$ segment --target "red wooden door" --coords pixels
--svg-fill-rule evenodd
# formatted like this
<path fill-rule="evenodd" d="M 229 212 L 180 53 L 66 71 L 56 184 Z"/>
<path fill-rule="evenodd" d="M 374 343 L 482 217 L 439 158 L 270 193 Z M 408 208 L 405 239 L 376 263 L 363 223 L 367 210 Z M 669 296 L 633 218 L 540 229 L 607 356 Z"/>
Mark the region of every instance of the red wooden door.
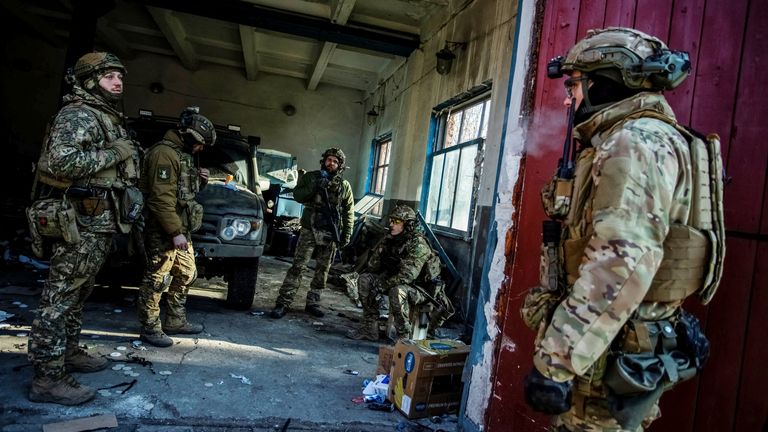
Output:
<path fill-rule="evenodd" d="M 712 355 L 702 375 L 664 395 L 661 419 L 654 423 L 650 431 L 700 432 L 763 431 L 768 415 L 768 398 L 761 393 L 768 387 L 768 354 L 765 333 L 768 328 L 768 141 L 768 91 L 760 78 L 768 68 L 768 2 L 761 0 L 580 0 L 546 1 L 538 55 L 533 116 L 526 143 L 527 154 L 522 172 L 522 192 L 519 196 L 516 230 L 507 234 L 507 285 L 501 290 L 499 308 L 501 334 L 496 344 L 492 393 L 486 413 L 487 431 L 545 431 L 549 420 L 529 410 L 523 402 L 521 380 L 531 367 L 532 335 L 517 314 L 526 290 L 537 282 L 539 235 L 543 214 L 537 194 L 556 164 L 559 150 L 550 142 L 561 142 L 564 132 L 563 92 L 560 80 L 547 80 L 544 66 L 549 59 L 565 52 L 592 27 L 630 26 L 661 38 L 673 49 L 689 51 L 695 69 L 682 87 L 666 94 L 680 122 L 703 132 L 720 134 L 727 175 L 731 178 L 725 190 L 728 248 L 724 279 L 712 303 L 705 308 L 692 302 L 686 306 L 704 320 L 712 346 Z"/>

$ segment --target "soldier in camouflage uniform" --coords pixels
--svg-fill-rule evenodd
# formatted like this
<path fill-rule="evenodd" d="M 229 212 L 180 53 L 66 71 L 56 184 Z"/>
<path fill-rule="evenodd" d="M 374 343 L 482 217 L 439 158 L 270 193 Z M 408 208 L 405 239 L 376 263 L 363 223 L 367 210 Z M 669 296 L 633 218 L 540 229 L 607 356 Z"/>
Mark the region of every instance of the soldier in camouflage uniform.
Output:
<path fill-rule="evenodd" d="M 447 298 L 441 288 L 437 293 L 431 283 L 440 275 L 440 265 L 439 260 L 423 235 L 418 231 L 416 214 L 409 206 L 398 205 L 390 213 L 390 232 L 375 248 L 368 259 L 366 272 L 360 275 L 358 282 L 359 295 L 363 308 L 363 317 L 360 328 L 350 331 L 347 335 L 350 339 L 375 341 L 379 339 L 378 323 L 379 311 L 379 295 L 383 293 L 389 297 L 389 309 L 394 321 L 397 339 L 409 337 L 411 332 L 410 308 L 429 302 L 429 297 L 438 298 L 444 304 L 442 310 L 435 310 L 430 321 L 430 330 L 434 330 L 442 324 L 447 317 L 444 312 L 450 308 Z"/>
<path fill-rule="evenodd" d="M 117 57 L 109 53 L 95 52 L 82 56 L 76 63 L 73 74 L 67 77 L 74 85 L 71 93 L 64 97 L 63 106 L 54 119 L 38 163 L 37 180 L 39 196 L 57 198 L 66 195 L 75 210 L 79 242 L 69 243 L 60 239 L 54 242 L 48 279 L 44 286 L 37 315 L 32 324 L 28 347 L 29 358 L 34 367 L 34 377 L 29 394 L 30 401 L 75 405 L 86 402 L 95 396 L 95 389 L 79 384 L 68 372 L 95 372 L 108 367 L 108 359 L 90 356 L 79 347 L 83 304 L 92 291 L 95 277 L 109 253 L 113 236 L 120 226 L 116 197 L 119 192 L 136 181 L 138 151 L 122 126 L 123 117 L 118 107 L 122 96 L 125 68 Z M 125 169 L 129 162 L 132 169 Z"/>
<path fill-rule="evenodd" d="M 337 247 L 343 247 L 349 243 L 354 222 L 354 199 L 350 184 L 340 175 L 345 166 L 345 155 L 339 148 L 329 148 L 324 152 L 320 161 L 321 169 L 300 175 L 293 192 L 294 200 L 305 205 L 301 220 L 301 229 L 292 266 L 288 271 L 279 292 L 275 307 L 270 313 L 271 317 L 277 319 L 282 318 L 291 304 L 301 281 L 302 276 L 314 251 L 316 263 L 315 275 L 310 284 L 310 288 L 306 298 L 305 311 L 316 317 L 323 317 L 324 313 L 319 306 L 320 294 L 325 287 L 327 278 Z"/>
<path fill-rule="evenodd" d="M 194 252 L 190 234 L 199 228 L 202 222 L 203 208 L 194 199 L 202 184 L 207 183 L 208 171 L 203 168 L 196 168 L 192 155 L 215 143 L 216 135 L 213 124 L 205 117 L 199 114 L 196 106 L 182 111 L 177 129 L 167 131 L 162 140 L 152 146 L 146 153 L 140 186 L 147 199 L 147 221 L 145 231 L 145 247 L 148 261 L 138 299 L 137 312 L 141 326 L 140 339 L 158 347 L 168 347 L 174 343 L 166 334 L 197 334 L 203 330 L 203 325 L 187 322 L 185 306 L 189 286 L 197 277 Z M 161 326 L 159 305 L 163 292 L 166 292 L 167 311 Z"/>
<path fill-rule="evenodd" d="M 565 106 L 575 106 L 574 136 L 580 145 L 576 158 L 575 174 L 567 197 L 551 196 L 558 186 L 545 187 L 543 196 L 547 213 L 554 218 L 563 217 L 560 262 L 543 257 L 542 285 L 531 290 L 521 311 L 526 324 L 538 331 L 534 356 L 534 368 L 525 381 L 526 400 L 535 410 L 557 415 L 554 425 L 556 431 L 641 431 L 659 416 L 658 400 L 662 392 L 683 377 L 683 370 L 670 370 L 670 363 L 658 361 L 680 349 L 680 332 L 674 333 L 684 314 L 680 307 L 687 296 L 699 290 L 705 277 L 705 249 L 718 249 L 701 234 L 712 227 L 699 227 L 696 181 L 715 184 L 720 180 L 717 169 L 698 180 L 696 170 L 709 163 L 692 160 L 697 139 L 676 124 L 674 114 L 661 92 L 678 86 L 691 71 L 687 53 L 670 51 L 662 41 L 638 31 L 621 28 L 592 31 L 566 55 L 550 62 L 550 78 L 567 74 Z M 623 393 L 627 386 L 620 378 L 621 360 L 644 355 L 653 364 L 662 364 L 663 378 L 655 385 L 641 391 Z M 551 265 L 562 276 L 555 286 L 546 286 Z M 642 368 L 642 377 L 650 377 L 650 372 Z M 722 263 L 722 254 L 713 260 Z"/>

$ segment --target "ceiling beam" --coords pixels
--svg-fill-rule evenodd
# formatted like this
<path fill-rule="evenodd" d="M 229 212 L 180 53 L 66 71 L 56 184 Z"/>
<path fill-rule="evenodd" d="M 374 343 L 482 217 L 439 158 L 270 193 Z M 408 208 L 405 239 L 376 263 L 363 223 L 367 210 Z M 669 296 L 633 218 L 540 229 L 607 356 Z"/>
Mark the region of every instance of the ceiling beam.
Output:
<path fill-rule="evenodd" d="M 255 80 L 259 71 L 256 44 L 256 40 L 253 28 L 249 26 L 239 25 L 239 29 L 243 55 L 244 63 L 246 71 L 246 78 L 251 81 Z"/>
<path fill-rule="evenodd" d="M 111 51 L 113 51 L 120 59 L 131 59 L 135 57 L 135 52 L 121 34 L 114 27 L 110 21 L 103 17 L 97 21 L 97 36 L 107 44 Z"/>
<path fill-rule="evenodd" d="M 315 90 L 327 68 L 330 59 L 337 46 L 337 43 L 325 41 L 324 42 L 317 60 L 310 75 L 307 86 L 307 90 Z M 345 25 L 354 7 L 356 0 L 331 0 L 330 18 L 332 23 L 340 25 Z"/>
<path fill-rule="evenodd" d="M 410 33 L 398 32 L 380 28 L 349 26 L 332 23 L 328 20 L 305 15 L 285 12 L 280 10 L 257 6 L 240 0 L 217 0 L 216 7 L 212 7 L 209 0 L 135 0 L 145 5 L 168 9 L 239 24 L 331 42 L 407 57 L 420 45 L 419 35 Z"/>
<path fill-rule="evenodd" d="M 55 47 L 61 47 L 63 44 L 61 40 L 54 34 L 52 27 L 39 18 L 26 12 L 23 7 L 22 3 L 16 0 L 5 0 L 0 3 L 0 8 L 4 9 L 17 19 L 26 25 L 30 29 L 38 34 L 43 39 Z"/>
<path fill-rule="evenodd" d="M 174 12 L 166 9 L 161 9 L 147 5 L 147 9 L 171 46 L 173 50 L 181 61 L 185 68 L 189 70 L 197 70 L 199 63 L 197 57 L 191 44 L 187 39 L 185 31 L 180 21 L 174 16 Z"/>

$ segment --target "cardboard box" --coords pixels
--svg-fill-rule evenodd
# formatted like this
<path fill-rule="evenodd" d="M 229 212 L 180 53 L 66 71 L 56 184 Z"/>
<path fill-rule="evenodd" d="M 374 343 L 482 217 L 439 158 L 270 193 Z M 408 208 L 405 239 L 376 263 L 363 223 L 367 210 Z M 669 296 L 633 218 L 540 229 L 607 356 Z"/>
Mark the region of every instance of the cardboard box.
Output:
<path fill-rule="evenodd" d="M 384 345 L 379 347 L 379 354 L 377 367 L 375 372 L 377 375 L 382 374 L 389 375 L 391 371 L 392 362 L 392 358 L 394 350 L 394 346 Z"/>
<path fill-rule="evenodd" d="M 458 411 L 461 399 L 463 386 L 462 377 L 465 362 L 471 347 L 455 340 L 401 340 L 395 346 L 392 361 L 392 373 L 389 388 L 389 398 L 407 418 L 414 419 Z"/>

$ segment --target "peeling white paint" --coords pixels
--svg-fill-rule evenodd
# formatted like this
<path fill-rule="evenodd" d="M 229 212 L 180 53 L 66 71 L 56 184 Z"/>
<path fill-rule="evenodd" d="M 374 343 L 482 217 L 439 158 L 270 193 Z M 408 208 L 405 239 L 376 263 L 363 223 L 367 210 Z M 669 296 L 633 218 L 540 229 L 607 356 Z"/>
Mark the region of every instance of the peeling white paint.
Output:
<path fill-rule="evenodd" d="M 515 209 L 512 202 L 515 184 L 518 182 L 526 135 L 525 127 L 520 124 L 524 84 L 529 67 L 536 67 L 528 64 L 531 41 L 531 30 L 534 26 L 535 1 L 519 0 L 523 2 L 520 11 L 521 15 L 518 24 L 521 30 L 517 40 L 516 64 L 514 64 L 513 85 L 511 89 L 510 106 L 507 119 L 508 125 L 504 143 L 504 153 L 501 159 L 495 208 L 495 220 L 497 228 L 497 242 L 491 261 L 490 271 L 488 275 L 490 290 L 488 301 L 483 307 L 483 312 L 487 325 L 488 340 L 483 344 L 479 361 L 473 365 L 465 413 L 468 419 L 476 425 L 480 431 L 485 430 L 485 412 L 488 407 L 492 389 L 491 375 L 495 361 L 494 352 L 495 341 L 500 335 L 496 312 L 499 291 L 505 279 L 504 268 L 506 264 L 505 249 L 505 236 L 512 227 L 512 219 Z M 517 349 L 514 342 L 510 341 L 503 348 L 513 350 Z"/>

